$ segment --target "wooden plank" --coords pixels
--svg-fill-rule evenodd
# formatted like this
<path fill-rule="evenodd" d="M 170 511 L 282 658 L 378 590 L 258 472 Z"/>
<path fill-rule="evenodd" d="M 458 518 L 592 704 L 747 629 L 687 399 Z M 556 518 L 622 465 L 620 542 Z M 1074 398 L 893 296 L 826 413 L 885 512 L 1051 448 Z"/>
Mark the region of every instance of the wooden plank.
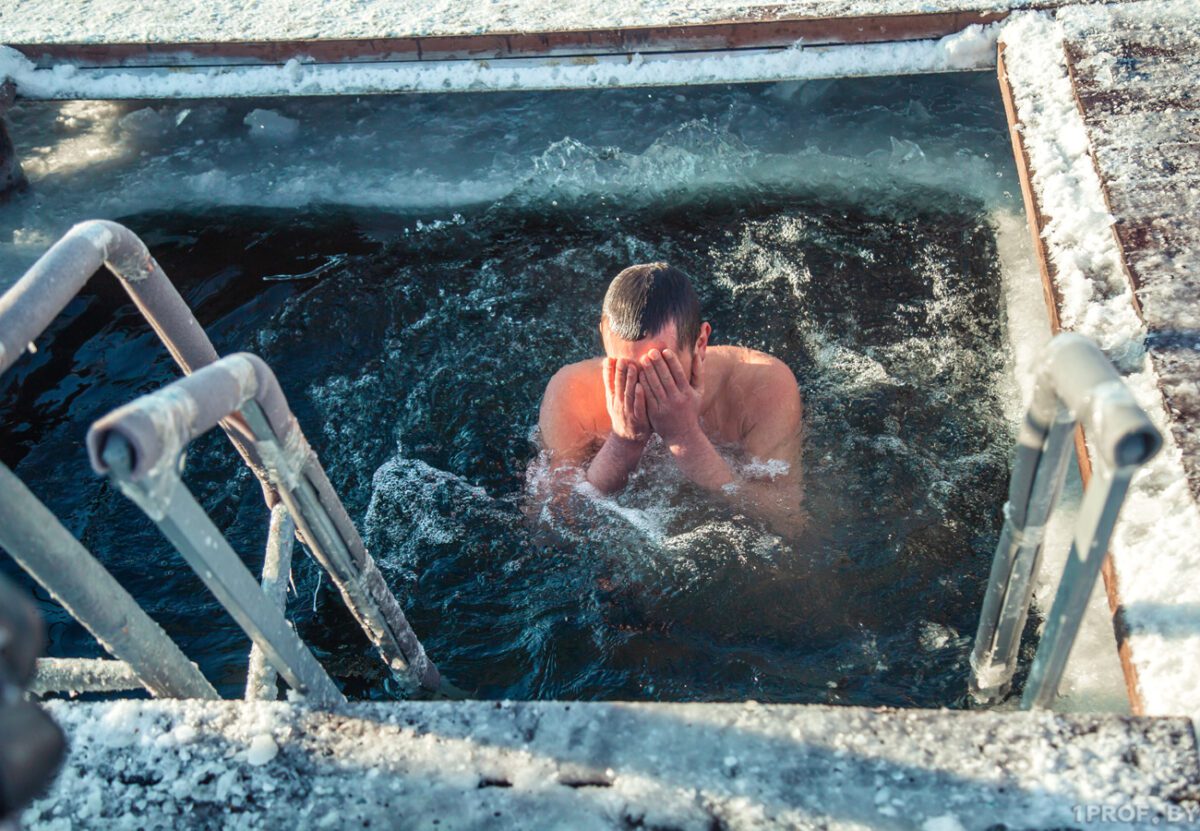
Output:
<path fill-rule="evenodd" d="M 1182 110 L 1173 112 L 1151 113 L 1138 113 L 1122 115 L 1110 115 L 1102 123 L 1092 119 L 1089 127 L 1103 127 L 1102 132 L 1092 132 L 1092 146 L 1114 148 L 1147 146 L 1147 136 L 1153 134 L 1155 144 L 1186 144 L 1200 141 L 1200 113 L 1196 110 Z"/>
<path fill-rule="evenodd" d="M 1142 113 L 1160 114 L 1172 110 L 1200 110 L 1200 95 L 1188 84 L 1152 84 L 1127 85 L 1117 88 L 1099 89 L 1076 83 L 1078 99 L 1087 113 L 1086 122 L 1102 122 L 1114 115 L 1128 115 Z"/>
<path fill-rule="evenodd" d="M 1132 219 L 1118 216 L 1115 227 L 1135 289 L 1140 289 L 1148 284 L 1145 278 L 1153 276 L 1148 271 L 1161 266 L 1162 257 L 1174 259 L 1192 252 L 1200 252 L 1200 232 L 1193 222 L 1171 213 L 1163 215 Z M 1156 303 L 1143 303 L 1145 320 L 1151 329 L 1157 328 L 1163 314 L 1156 310 Z"/>
<path fill-rule="evenodd" d="M 1169 30 L 1149 31 L 1138 28 L 1125 28 L 1117 30 L 1090 31 L 1088 38 L 1079 40 L 1068 39 L 1065 46 L 1072 61 L 1082 63 L 1103 54 L 1112 59 L 1118 70 L 1136 70 L 1140 64 L 1162 59 L 1175 60 L 1189 55 L 1192 47 L 1186 34 L 1177 34 Z"/>
<path fill-rule="evenodd" d="M 872 43 L 936 38 L 957 32 L 973 24 L 987 24 L 1006 18 L 1008 11 L 924 13 L 827 18 L 786 18 L 767 7 L 751 18 L 710 23 L 546 32 L 508 32 L 392 38 L 256 42 L 8 44 L 41 67 L 67 62 L 83 68 L 245 64 L 282 64 L 294 58 L 324 63 L 478 59 L 783 47 L 802 41 L 812 45 Z"/>
<path fill-rule="evenodd" d="M 1054 269 L 1048 257 L 1042 235 L 1048 218 L 1042 213 L 1031 184 L 1031 165 L 1021 134 L 1022 125 L 1017 115 L 1012 89 L 1004 58 L 1004 44 L 1000 43 L 998 58 L 998 76 L 1026 212 L 1029 218 L 1032 243 L 1039 266 L 1051 329 L 1056 334 L 1062 331 L 1059 309 L 1061 301 L 1054 278 Z M 1113 565 L 1111 553 L 1106 552 L 1102 568 L 1102 576 L 1113 624 L 1128 697 L 1134 714 L 1141 715 L 1146 710 L 1141 696 L 1137 670 L 1128 639 L 1129 631 L 1120 595 L 1118 578 Z M 1092 467 L 1082 427 L 1076 427 L 1075 437 L 1078 465 L 1085 488 L 1091 477 Z"/>
<path fill-rule="evenodd" d="M 1114 171 L 1128 171 L 1129 175 L 1139 181 L 1153 182 L 1178 176 L 1190 178 L 1200 178 L 1200 140 L 1188 142 L 1159 143 L 1118 147 L 1102 144 L 1095 147 L 1097 163 L 1110 174 L 1110 182 L 1124 181 L 1123 175 L 1116 175 Z"/>

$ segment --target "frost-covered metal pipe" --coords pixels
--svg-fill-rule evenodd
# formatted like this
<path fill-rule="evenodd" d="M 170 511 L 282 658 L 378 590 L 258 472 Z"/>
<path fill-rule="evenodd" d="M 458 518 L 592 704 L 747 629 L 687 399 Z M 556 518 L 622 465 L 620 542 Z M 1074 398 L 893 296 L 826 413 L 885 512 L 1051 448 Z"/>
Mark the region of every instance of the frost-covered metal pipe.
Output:
<path fill-rule="evenodd" d="M 1031 403 L 1019 433 L 1003 527 L 994 557 L 971 661 L 970 691 L 977 699 L 994 702 L 1006 694 L 1016 667 L 1017 651 L 1031 602 L 1033 582 L 1040 562 L 1044 526 L 1062 488 L 1074 425 L 1081 424 L 1098 456 L 1097 475 L 1089 487 L 1077 525 L 1071 552 L 1027 686 L 1023 706 L 1046 706 L 1055 695 L 1088 598 L 1095 583 L 1131 475 L 1160 449 L 1163 439 L 1108 360 L 1092 341 L 1071 332 L 1054 337 L 1040 366 Z"/>
<path fill-rule="evenodd" d="M 77 224 L 55 244 L 0 298 L 0 375 L 10 368 L 101 267 L 107 267 L 118 280 L 184 373 L 190 373 L 217 360 L 218 355 L 207 334 L 144 243 L 129 228 L 108 220 L 92 220 Z M 253 449 L 238 439 L 236 423 L 221 425 L 262 485 L 268 506 L 276 501 Z"/>
<path fill-rule="evenodd" d="M 218 693 L 163 630 L 140 607 L 134 599 L 7 467 L 0 463 L 0 546 L 113 655 L 131 666 L 146 689 L 157 697 L 217 699 Z"/>
<path fill-rule="evenodd" d="M 188 373 L 217 359 L 217 353 L 188 307 L 140 239 L 125 226 L 105 220 L 93 220 L 76 225 L 44 254 L 0 300 L 0 375 L 9 368 L 101 267 L 105 266 L 116 275 L 181 367 Z"/>
<path fill-rule="evenodd" d="M 174 469 L 185 445 L 232 413 L 238 413 L 249 430 L 249 439 L 311 552 L 333 579 L 347 605 L 399 681 L 449 695 L 457 692 L 443 680 L 424 650 L 366 548 L 292 414 L 272 370 L 256 356 L 239 352 L 120 408 L 96 422 L 88 432 L 87 445 L 93 468 L 99 473 L 109 472 L 103 454 L 110 437 L 119 436 L 132 448 L 131 480 L 172 483 L 160 473 Z M 143 507 L 152 518 L 165 512 L 171 493 L 150 493 Z"/>
<path fill-rule="evenodd" d="M 148 514 L 205 585 L 293 688 L 314 704 L 335 707 L 346 702 L 340 691 L 278 609 L 266 603 L 261 589 L 236 553 L 180 478 L 179 471 L 173 466 L 166 466 L 143 478 L 134 480 L 131 474 L 133 449 L 119 433 L 111 433 L 103 445 L 103 459 L 107 472 L 123 493 Z"/>
<path fill-rule="evenodd" d="M 284 503 L 278 503 L 272 508 L 265 551 L 261 582 L 262 590 L 272 604 L 282 612 L 286 610 L 286 594 L 292 559 L 296 527 Z M 277 696 L 276 680 L 277 676 L 263 652 L 257 645 L 253 645 L 249 656 L 245 700 L 275 700 Z"/>
<path fill-rule="evenodd" d="M 51 692 L 115 692 L 141 689 L 143 685 L 130 665 L 121 660 L 80 658 L 38 658 L 34 675 L 28 685 L 29 692 L 39 696 Z"/>

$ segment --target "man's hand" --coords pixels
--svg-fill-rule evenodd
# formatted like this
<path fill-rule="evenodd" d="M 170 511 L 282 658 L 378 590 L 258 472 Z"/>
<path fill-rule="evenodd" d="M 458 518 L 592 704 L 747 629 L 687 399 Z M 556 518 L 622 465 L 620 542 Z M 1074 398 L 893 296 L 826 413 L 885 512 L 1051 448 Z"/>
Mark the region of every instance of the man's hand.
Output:
<path fill-rule="evenodd" d="M 686 375 L 676 353 L 669 349 L 660 352 L 653 348 L 643 359 L 642 383 L 649 391 L 646 406 L 650 424 L 668 445 L 677 446 L 694 439 L 701 433 L 699 419 L 703 390 L 703 359 L 698 355 L 694 358 L 691 379 Z"/>
<path fill-rule="evenodd" d="M 638 382 L 639 371 L 636 363 L 630 360 L 606 358 L 603 362 L 602 368 L 607 410 L 610 418 L 612 434 L 623 441 L 645 444 L 651 433 L 650 421 L 647 414 L 646 392 Z"/>
<path fill-rule="evenodd" d="M 610 420 L 610 432 L 601 448 L 587 468 L 587 481 L 604 493 L 613 493 L 624 487 L 629 475 L 638 464 L 651 433 L 651 428 L 646 406 L 646 393 L 639 381 L 640 373 L 635 361 L 606 358 L 601 365 L 607 410 Z"/>
<path fill-rule="evenodd" d="M 685 373 L 674 350 L 654 350 L 644 355 L 641 384 L 647 388 L 647 409 L 651 426 L 662 438 L 685 476 L 702 487 L 715 490 L 735 480 L 728 465 L 717 452 L 701 427 L 699 421 L 704 383 L 703 362 L 699 354 L 695 358 L 690 379 Z"/>

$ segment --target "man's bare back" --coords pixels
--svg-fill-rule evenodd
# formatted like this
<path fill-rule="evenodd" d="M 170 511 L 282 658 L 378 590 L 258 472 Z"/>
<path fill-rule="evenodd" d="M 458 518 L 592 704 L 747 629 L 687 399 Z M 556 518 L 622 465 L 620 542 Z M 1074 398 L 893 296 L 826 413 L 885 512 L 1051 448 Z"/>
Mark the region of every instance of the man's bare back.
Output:
<path fill-rule="evenodd" d="M 795 376 L 784 363 L 759 351 L 731 346 L 708 347 L 709 324 L 698 323 L 698 304 L 690 297 L 694 319 L 682 321 L 694 338 L 680 332 L 679 320 L 659 316 L 657 330 L 647 335 L 645 322 L 617 321 L 618 327 L 610 326 L 610 318 L 627 317 L 627 310 L 607 301 L 600 328 L 607 356 L 566 365 L 551 378 L 543 398 L 539 422 L 542 440 L 552 468 L 586 467 L 587 480 L 605 494 L 620 490 L 638 464 L 651 433 L 659 434 L 682 473 L 696 484 L 735 500 L 739 506 L 767 518 L 779 532 L 793 532 L 802 522 L 800 460 L 803 408 Z M 678 288 L 687 277 L 661 263 L 629 268 L 615 279 L 609 294 L 630 288 L 619 283 L 630 271 L 651 269 L 650 274 L 634 274 L 642 280 L 632 306 L 642 315 L 655 298 L 646 299 L 645 284 L 678 274 L 673 290 L 691 292 L 690 283 Z M 767 479 L 750 479 L 734 469 L 716 446 L 735 446 L 747 460 L 781 460 L 788 469 Z M 632 340 L 613 329 L 642 336 Z"/>

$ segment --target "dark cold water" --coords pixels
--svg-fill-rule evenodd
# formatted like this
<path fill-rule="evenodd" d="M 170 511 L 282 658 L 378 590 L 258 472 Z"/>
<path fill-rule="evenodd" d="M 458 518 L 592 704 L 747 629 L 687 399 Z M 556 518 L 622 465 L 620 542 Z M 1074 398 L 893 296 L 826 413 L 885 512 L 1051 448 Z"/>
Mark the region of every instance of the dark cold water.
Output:
<path fill-rule="evenodd" d="M 297 416 L 432 657 L 454 683 L 487 698 L 758 700 L 932 706 L 961 704 L 970 645 L 1006 485 L 1010 433 L 1001 396 L 1007 364 L 997 252 L 984 199 L 912 182 L 898 189 L 831 192 L 822 182 L 598 193 L 576 176 L 583 156 L 601 168 L 613 158 L 579 143 L 553 147 L 538 158 L 540 185 L 455 209 L 185 207 L 128 215 L 223 352 L 253 350 L 273 365 Z M 535 426 L 544 383 L 561 364 L 599 354 L 596 315 L 609 278 L 630 263 L 665 259 L 693 275 L 717 343 L 741 344 L 776 354 L 795 371 L 805 400 L 807 439 L 803 459 L 810 527 L 790 541 L 693 490 L 658 453 L 619 498 L 594 502 L 570 524 L 549 527 L 526 519 L 526 479 L 539 475 Z M 247 640 L 143 515 L 87 470 L 81 441 L 93 418 L 176 377 L 175 368 L 111 279 L 97 279 L 22 362 L 0 381 L 0 454 L 174 637 L 227 697 L 241 695 Z M 380 663 L 306 555 L 297 551 L 289 610 L 301 633 L 353 697 L 392 695 Z M 267 517 L 255 484 L 219 433 L 193 444 L 185 478 L 255 574 L 260 568 Z M 46 600 L 54 655 L 98 655 L 85 632 Z M 667 124 L 663 148 L 702 157 L 727 131 Z M 550 170 L 573 172 L 559 187 L 543 187 Z M 683 92 L 695 96 L 759 94 L 725 90 Z"/>

